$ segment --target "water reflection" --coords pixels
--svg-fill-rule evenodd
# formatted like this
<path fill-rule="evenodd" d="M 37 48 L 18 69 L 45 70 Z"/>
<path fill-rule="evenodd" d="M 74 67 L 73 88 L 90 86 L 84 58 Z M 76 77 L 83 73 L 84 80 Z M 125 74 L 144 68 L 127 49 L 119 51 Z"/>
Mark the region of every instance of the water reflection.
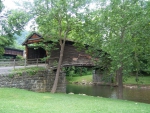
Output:
<path fill-rule="evenodd" d="M 85 94 L 93 96 L 99 96 L 109 98 L 113 98 L 117 99 L 117 87 L 105 86 L 91 86 L 81 85 L 69 84 L 68 83 L 66 92 L 68 93 L 72 92 L 76 94 Z M 134 88 L 124 88 L 123 99 L 128 100 L 135 101 L 139 102 L 150 103 L 150 89 Z"/>
<path fill-rule="evenodd" d="M 124 99 L 129 100 L 141 102 L 148 103 L 150 103 L 150 89 L 136 88 L 131 88 L 133 89 L 129 88 L 124 88 L 124 94 L 123 95 Z"/>

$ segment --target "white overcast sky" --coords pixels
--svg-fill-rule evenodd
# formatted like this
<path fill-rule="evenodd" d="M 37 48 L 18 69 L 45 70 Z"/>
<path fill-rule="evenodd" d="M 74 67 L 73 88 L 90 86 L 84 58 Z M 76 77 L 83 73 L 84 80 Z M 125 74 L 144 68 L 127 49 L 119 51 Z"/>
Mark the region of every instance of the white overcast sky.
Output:
<path fill-rule="evenodd" d="M 16 9 L 17 7 L 14 2 L 14 1 L 18 1 L 16 0 L 3 0 L 3 2 L 5 6 L 5 8 L 10 9 Z"/>
<path fill-rule="evenodd" d="M 4 4 L 7 9 L 17 9 L 17 7 L 14 2 L 18 2 L 23 0 L 3 0 L 2 0 Z M 91 8 L 95 7 L 96 4 L 91 4 L 90 7 Z M 31 0 L 27 0 L 28 1 L 33 1 Z M 25 2 L 26 0 L 24 0 Z"/>

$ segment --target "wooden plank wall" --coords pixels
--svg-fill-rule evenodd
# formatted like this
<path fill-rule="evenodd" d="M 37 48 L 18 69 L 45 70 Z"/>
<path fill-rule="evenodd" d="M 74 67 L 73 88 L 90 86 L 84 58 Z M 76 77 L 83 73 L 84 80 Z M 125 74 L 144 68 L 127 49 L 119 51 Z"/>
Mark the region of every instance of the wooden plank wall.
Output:
<path fill-rule="evenodd" d="M 12 49 L 10 48 L 5 48 L 5 53 L 3 54 L 14 55 L 19 55 L 23 56 L 23 50 Z"/>
<path fill-rule="evenodd" d="M 88 62 L 92 60 L 90 55 L 86 54 L 85 51 L 86 50 L 78 51 L 76 47 L 73 46 L 73 44 L 66 44 L 65 47 L 63 59 L 63 64 L 67 64 L 68 62 L 68 64 L 79 63 L 79 64 L 90 63 Z M 58 63 L 58 61 L 60 52 L 60 48 L 60 46 L 58 45 L 55 47 L 59 48 L 58 50 L 56 50 L 52 51 L 51 56 L 51 60 L 52 58 L 51 63 L 54 62 L 55 59 Z"/>
<path fill-rule="evenodd" d="M 92 59 L 90 55 L 86 53 L 85 54 L 85 50 L 77 50 L 77 47 L 73 46 L 73 43 L 66 43 L 64 51 L 63 61 L 62 64 L 65 65 L 72 66 L 70 65 L 83 66 L 88 66 L 93 65 L 92 63 Z M 29 47 L 28 48 L 28 54 L 27 59 L 33 59 L 42 58 L 46 56 L 46 54 L 45 50 L 41 48 L 35 49 L 32 47 L 33 48 Z M 50 61 L 48 61 L 51 66 L 56 66 L 58 62 L 60 54 L 60 46 L 59 44 L 55 46 L 57 47 L 55 48 L 59 48 L 56 50 L 52 50 L 51 52 L 51 56 L 49 60 Z"/>

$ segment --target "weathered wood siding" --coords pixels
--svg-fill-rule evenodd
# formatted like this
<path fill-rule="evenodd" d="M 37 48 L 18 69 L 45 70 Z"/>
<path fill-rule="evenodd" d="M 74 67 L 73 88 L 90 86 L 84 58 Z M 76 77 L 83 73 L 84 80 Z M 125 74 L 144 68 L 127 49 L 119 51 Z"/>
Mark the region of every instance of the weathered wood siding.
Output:
<path fill-rule="evenodd" d="M 77 47 L 73 46 L 73 44 L 67 43 L 66 43 L 64 51 L 63 61 L 62 64 L 65 65 L 71 65 L 71 64 L 80 66 L 84 65 L 84 67 L 87 63 L 87 66 L 91 65 L 91 66 L 93 65 L 92 61 L 91 56 L 85 53 L 85 50 L 77 50 Z M 50 61 L 51 65 L 54 63 L 58 62 L 59 57 L 60 53 L 60 47 L 59 45 L 55 46 L 59 49 L 52 51 L 51 55 L 51 59 Z"/>
<path fill-rule="evenodd" d="M 19 55 L 23 56 L 23 50 L 14 49 L 10 48 L 3 48 L 5 49 L 5 53 L 3 54 L 8 55 L 16 55 L 14 56 Z"/>
<path fill-rule="evenodd" d="M 38 35 L 34 34 L 30 39 L 29 38 L 27 42 L 28 44 L 32 43 L 36 43 L 41 41 L 41 40 Z"/>
<path fill-rule="evenodd" d="M 64 54 L 63 59 L 62 65 L 64 66 L 65 65 L 69 65 L 67 66 L 74 65 L 82 66 L 89 65 L 93 65 L 93 63 L 91 59 L 91 56 L 85 53 L 85 50 L 82 50 L 78 51 L 76 46 L 75 48 L 73 45 L 75 42 L 74 42 L 67 40 L 65 46 Z M 41 42 L 43 38 L 42 37 L 42 36 L 36 33 L 31 34 L 24 42 L 23 45 L 26 45 L 26 53 L 27 59 L 29 59 L 42 58 L 46 56 L 46 52 L 43 50 L 39 48 L 40 49 L 36 49 L 28 47 L 28 44 L 37 43 L 37 42 Z M 55 47 L 59 49 L 51 51 L 51 57 L 48 62 L 50 62 L 48 63 L 54 66 L 53 64 L 55 64 L 56 65 L 59 59 L 60 50 L 60 46 L 59 44 Z M 53 42 L 46 42 L 50 44 Z"/>

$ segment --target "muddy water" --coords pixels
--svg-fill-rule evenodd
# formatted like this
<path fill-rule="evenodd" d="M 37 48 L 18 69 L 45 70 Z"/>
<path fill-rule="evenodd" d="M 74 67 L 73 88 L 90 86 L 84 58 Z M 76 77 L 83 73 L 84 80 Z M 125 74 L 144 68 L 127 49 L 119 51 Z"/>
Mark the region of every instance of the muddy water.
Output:
<path fill-rule="evenodd" d="M 65 92 L 69 93 L 72 92 L 76 94 L 84 94 L 93 96 L 97 96 L 109 98 L 113 98 L 117 99 L 117 87 L 103 86 L 88 86 L 82 85 L 68 84 L 67 87 L 67 91 Z M 150 89 L 142 88 L 138 87 L 140 88 L 127 87 L 123 89 L 123 99 L 126 100 L 134 101 L 138 102 L 149 103 L 150 105 Z"/>

